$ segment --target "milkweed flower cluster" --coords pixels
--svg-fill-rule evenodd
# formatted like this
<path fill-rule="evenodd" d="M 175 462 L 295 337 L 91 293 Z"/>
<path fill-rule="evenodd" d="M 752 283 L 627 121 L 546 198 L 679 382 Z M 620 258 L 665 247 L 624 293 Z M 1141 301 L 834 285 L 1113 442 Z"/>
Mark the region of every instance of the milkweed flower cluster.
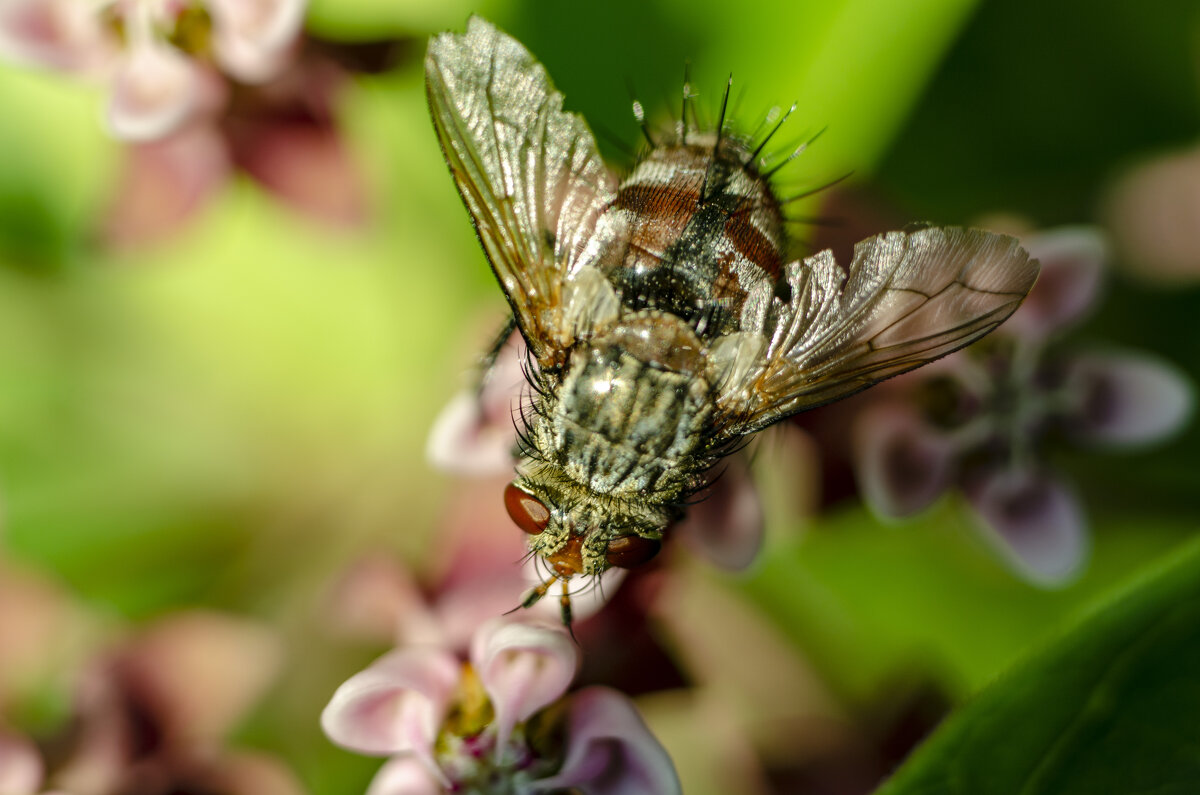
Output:
<path fill-rule="evenodd" d="M 1077 572 L 1088 547 L 1084 511 L 1072 488 L 1042 460 L 1046 440 L 1054 433 L 1084 445 L 1133 446 L 1164 439 L 1182 426 L 1190 411 L 1193 397 L 1189 383 L 1175 368 L 1143 352 L 1079 349 L 1055 345 L 1058 335 L 1081 319 L 1097 298 L 1107 249 L 1101 237 L 1091 229 L 1062 229 L 1029 239 L 1026 246 L 1042 263 L 1041 278 L 1023 306 L 990 339 L 882 388 L 854 422 L 854 458 L 860 487 L 868 504 L 882 516 L 903 517 L 918 513 L 947 491 L 960 489 L 982 525 L 1022 573 L 1037 583 L 1055 584 Z"/>
<path fill-rule="evenodd" d="M 98 79 L 108 84 L 110 95 L 106 117 L 114 136 L 134 141 L 158 139 L 180 128 L 197 110 L 221 100 L 221 74 L 240 82 L 257 83 L 274 76 L 287 61 L 303 22 L 306 0 L 0 0 L 0 54 L 16 61 Z"/>
<path fill-rule="evenodd" d="M 423 795 L 427 793 L 454 792 L 502 795 L 577 790 L 585 793 L 640 794 L 680 792 L 680 785 L 670 758 L 644 724 L 629 698 L 602 686 L 566 694 L 578 664 L 577 649 L 562 629 L 496 619 L 482 625 L 473 637 L 467 663 L 439 647 L 406 647 L 389 653 L 340 686 L 321 716 L 324 730 L 335 743 L 361 753 L 391 757 L 372 782 L 368 795 Z"/>
<path fill-rule="evenodd" d="M 279 635 L 255 621 L 209 611 L 176 611 L 114 641 L 93 637 L 112 628 L 51 581 L 0 563 L 0 766 L 0 792 L 4 795 L 166 795 L 173 792 L 219 792 L 228 795 L 303 795 L 303 787 L 285 764 L 267 753 L 227 747 L 226 739 L 274 682 L 283 659 Z M 29 705 L 50 703 L 62 708 L 51 713 L 36 710 L 36 730 L 25 724 Z"/>

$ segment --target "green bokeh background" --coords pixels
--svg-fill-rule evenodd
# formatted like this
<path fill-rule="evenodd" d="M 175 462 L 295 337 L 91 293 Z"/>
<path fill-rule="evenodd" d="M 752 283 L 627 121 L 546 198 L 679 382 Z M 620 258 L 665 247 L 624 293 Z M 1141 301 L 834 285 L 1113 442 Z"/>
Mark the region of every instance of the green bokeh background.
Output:
<path fill-rule="evenodd" d="M 318 795 L 362 792 L 377 763 L 334 750 L 319 735 L 315 717 L 331 690 L 376 651 L 339 645 L 311 626 L 325 590 L 339 569 L 370 548 L 392 548 L 415 560 L 437 542 L 436 523 L 457 484 L 428 468 L 422 451 L 426 431 L 504 308 L 439 154 L 425 108 L 418 47 L 395 73 L 356 80 L 340 108 L 345 134 L 368 182 L 374 217 L 362 230 L 332 230 L 283 208 L 249 182 L 238 180 L 173 238 L 117 253 L 96 247 L 95 229 L 122 155 L 99 124 L 100 93 L 54 75 L 0 68 L 0 497 L 5 555 L 52 575 L 101 612 L 137 622 L 183 606 L 207 605 L 263 618 L 287 633 L 292 665 L 240 739 L 284 754 Z M 798 103 L 794 134 L 829 129 L 793 169 L 811 184 L 849 171 L 912 217 L 957 224 L 990 212 L 1018 213 L 1041 225 L 1093 222 L 1100 193 L 1119 170 L 1157 151 L 1194 143 L 1200 132 L 1200 10 L 1194 2 L 968 0 L 762 2 L 749 9 L 706 0 L 601 3 L 313 0 L 309 26 L 334 38 L 423 37 L 483 12 L 526 44 L 544 62 L 572 108 L 620 140 L 636 144 L 627 84 L 652 108 L 677 95 L 686 59 L 702 101 L 716 97 L 730 71 L 745 90 L 740 117 L 749 121 L 772 104 Z M 961 700 L 1115 584 L 1178 546 L 1198 529 L 1199 437 L 1194 426 L 1169 444 L 1138 452 L 1062 458 L 1089 506 L 1095 540 L 1090 568 L 1076 585 L 1057 591 L 1036 590 L 1007 572 L 952 500 L 912 523 L 885 527 L 856 507 L 814 522 L 775 508 L 765 557 L 747 577 L 711 576 L 718 585 L 749 601 L 806 654 L 850 707 L 866 704 L 899 675 L 916 671 Z M 1117 269 L 1102 308 L 1078 334 L 1084 340 L 1148 350 L 1200 374 L 1197 289 L 1158 290 L 1125 279 Z M 787 491 L 787 473 L 772 472 L 768 490 Z"/>

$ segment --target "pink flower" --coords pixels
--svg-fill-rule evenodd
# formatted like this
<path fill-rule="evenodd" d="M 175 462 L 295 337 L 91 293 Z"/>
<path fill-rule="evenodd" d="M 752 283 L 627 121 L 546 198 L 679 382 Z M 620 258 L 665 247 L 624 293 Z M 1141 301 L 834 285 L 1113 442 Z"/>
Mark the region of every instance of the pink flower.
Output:
<path fill-rule="evenodd" d="M 273 680 L 282 652 L 273 633 L 252 622 L 197 610 L 166 617 L 90 663 L 75 679 L 69 720 L 46 739 L 45 752 L 18 735 L 0 732 L 0 791 L 6 795 L 51 795 L 46 790 L 77 795 L 106 795 L 110 793 L 221 792 L 231 795 L 300 795 L 303 787 L 282 763 L 264 754 L 224 750 L 224 739 Z M 0 592 L 0 636 L 21 637 L 12 633 L 29 611 L 29 603 L 10 604 Z M 5 621 L 11 611 L 18 612 L 17 621 Z"/>
<path fill-rule="evenodd" d="M 0 793 L 7 795 L 36 795 L 43 792 L 41 788 L 44 777 L 44 765 L 35 745 L 23 737 L 9 733 L 0 733 Z"/>
<path fill-rule="evenodd" d="M 466 651 L 479 627 L 488 620 L 517 608 L 530 589 L 541 583 L 541 576 L 527 556 L 522 534 L 515 533 L 500 501 L 495 498 L 504 484 L 497 478 L 463 489 L 439 527 L 439 542 L 431 559 L 417 571 L 381 553 L 367 554 L 342 574 L 331 593 L 331 623 L 337 627 L 371 639 L 389 641 L 398 646 L 432 645 L 456 651 Z M 571 597 L 576 622 L 584 622 L 603 606 L 603 595 L 614 591 L 626 572 L 614 569 L 601 576 L 602 588 L 587 589 Z M 557 599 L 543 599 L 522 613 L 554 622 L 561 620 Z"/>
<path fill-rule="evenodd" d="M 648 731 L 628 698 L 605 688 L 589 688 L 565 697 L 579 661 L 575 646 L 561 629 L 496 619 L 482 626 L 473 638 L 469 662 L 461 665 L 453 655 L 432 647 L 404 649 L 390 653 L 340 686 L 322 715 L 322 727 L 336 744 L 364 753 L 394 757 L 378 772 L 368 795 L 412 795 L 466 790 L 483 793 L 532 793 L 574 788 L 585 793 L 678 793 L 678 780 L 668 755 Z"/>
<path fill-rule="evenodd" d="M 220 72 L 240 82 L 259 82 L 275 75 L 286 61 L 303 21 L 305 0 L 99 0 L 0 0 L 0 55 L 23 63 L 96 77 L 110 83 L 112 90 L 107 113 L 110 130 L 118 138 L 135 141 L 154 140 L 180 128 L 210 98 L 214 72 Z"/>
<path fill-rule="evenodd" d="M 170 232 L 203 207 L 239 170 L 292 208 L 336 225 L 348 226 L 360 223 L 369 215 L 364 182 L 338 127 L 336 105 L 350 75 L 339 59 L 354 68 L 376 68 L 375 64 L 361 64 L 356 56 L 369 55 L 379 44 L 333 47 L 306 37 L 297 44 L 290 68 L 255 85 L 238 83 L 223 88 L 224 96 L 193 113 L 188 123 L 164 137 L 131 145 L 104 227 L 106 240 L 119 244 L 139 243 Z"/>
<path fill-rule="evenodd" d="M 1191 385 L 1175 368 L 1141 352 L 1063 351 L 1052 345 L 1061 331 L 1081 319 L 1097 298 L 1105 254 L 1104 242 L 1090 229 L 1063 229 L 1031 238 L 1026 245 L 1042 264 L 1041 278 L 1025 303 L 991 339 L 884 387 L 856 420 L 854 438 L 856 470 L 864 498 L 880 514 L 900 518 L 919 512 L 951 488 L 960 488 L 986 533 L 1029 580 L 1048 585 L 1064 582 L 1079 569 L 1088 548 L 1084 510 L 1073 490 L 1039 460 L 1045 438 L 1054 430 L 1081 444 L 1096 446 L 1134 446 L 1161 440 L 1180 428 L 1191 411 Z"/>

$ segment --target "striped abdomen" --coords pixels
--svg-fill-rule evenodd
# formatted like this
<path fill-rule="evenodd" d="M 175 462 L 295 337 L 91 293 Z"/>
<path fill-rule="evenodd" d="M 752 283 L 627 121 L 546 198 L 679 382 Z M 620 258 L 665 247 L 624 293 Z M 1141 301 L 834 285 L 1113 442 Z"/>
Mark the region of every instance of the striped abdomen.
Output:
<path fill-rule="evenodd" d="M 773 287 L 782 269 L 784 244 L 780 209 L 766 179 L 757 174 L 742 143 L 725 137 L 714 154 L 715 134 L 691 135 L 687 144 L 663 145 L 650 151 L 620 188 L 618 196 L 606 212 L 618 215 L 614 220 L 629 231 L 623 256 L 609 260 L 605 273 L 621 295 L 624 304 L 634 309 L 655 308 L 666 310 L 694 324 L 701 336 L 717 336 L 737 329 L 738 316 L 747 293 L 766 284 Z"/>

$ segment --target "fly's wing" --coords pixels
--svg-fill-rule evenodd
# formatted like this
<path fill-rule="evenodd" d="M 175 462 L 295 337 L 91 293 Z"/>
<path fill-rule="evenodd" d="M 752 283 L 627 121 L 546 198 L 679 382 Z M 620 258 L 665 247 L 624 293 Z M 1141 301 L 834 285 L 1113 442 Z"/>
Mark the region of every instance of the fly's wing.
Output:
<path fill-rule="evenodd" d="M 541 367 L 554 367 L 590 315 L 584 304 L 598 300 L 591 279 L 584 288 L 567 283 L 605 242 L 597 227 L 599 216 L 616 195 L 616 179 L 603 165 L 591 134 L 581 117 L 562 111 L 562 95 L 555 90 L 544 69 L 521 44 L 479 17 L 473 17 L 465 34 L 442 34 L 431 40 L 426 59 L 426 85 L 432 116 L 444 155 L 493 269 L 506 294 L 519 327 Z M 582 306 L 571 310 L 572 299 Z"/>
<path fill-rule="evenodd" d="M 757 347 L 742 345 L 742 353 L 754 354 L 755 365 L 738 364 L 739 388 L 726 390 L 722 408 L 731 421 L 726 426 L 735 434 L 750 433 L 794 413 L 850 395 L 884 379 L 908 371 L 969 344 L 993 330 L 1017 308 L 1036 280 L 1039 267 L 1013 237 L 959 228 L 927 228 L 911 233 L 891 232 L 857 243 L 848 273 L 843 271 L 828 250 L 788 265 L 784 275 L 792 291 L 788 302 L 776 299 L 764 319 Z"/>

